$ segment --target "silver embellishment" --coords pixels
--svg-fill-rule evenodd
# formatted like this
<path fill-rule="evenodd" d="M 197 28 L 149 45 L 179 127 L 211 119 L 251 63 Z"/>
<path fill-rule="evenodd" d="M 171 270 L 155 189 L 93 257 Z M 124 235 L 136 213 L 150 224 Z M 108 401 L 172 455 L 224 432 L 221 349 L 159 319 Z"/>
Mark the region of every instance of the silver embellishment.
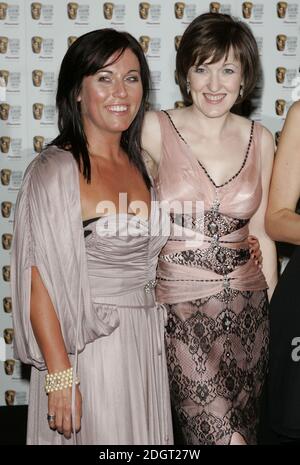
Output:
<path fill-rule="evenodd" d="M 229 279 L 227 275 L 226 274 L 223 278 L 223 286 L 226 292 L 227 291 L 228 291 L 230 287 L 230 283 Z"/>
<path fill-rule="evenodd" d="M 156 286 L 157 282 L 156 280 L 151 280 L 149 281 L 148 281 L 144 287 L 144 289 L 146 293 L 150 293 L 152 289 L 153 290 Z"/>

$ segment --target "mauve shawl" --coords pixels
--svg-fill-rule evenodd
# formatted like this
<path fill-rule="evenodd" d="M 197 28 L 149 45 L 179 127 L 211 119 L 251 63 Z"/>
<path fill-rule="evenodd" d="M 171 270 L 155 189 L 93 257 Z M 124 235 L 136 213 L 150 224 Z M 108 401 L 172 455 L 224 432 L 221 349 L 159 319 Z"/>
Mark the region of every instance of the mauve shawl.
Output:
<path fill-rule="evenodd" d="M 13 321 L 15 330 L 14 349 L 16 358 L 39 369 L 46 369 L 45 363 L 32 330 L 30 317 L 31 266 L 37 266 L 45 286 L 49 294 L 59 320 L 66 348 L 69 354 L 76 354 L 84 349 L 85 345 L 99 337 L 109 335 L 119 324 L 118 314 L 114 305 L 92 303 L 90 295 L 81 213 L 78 165 L 70 152 L 51 146 L 34 159 L 27 168 L 17 200 L 15 210 L 11 266 L 11 277 L 13 312 Z"/>

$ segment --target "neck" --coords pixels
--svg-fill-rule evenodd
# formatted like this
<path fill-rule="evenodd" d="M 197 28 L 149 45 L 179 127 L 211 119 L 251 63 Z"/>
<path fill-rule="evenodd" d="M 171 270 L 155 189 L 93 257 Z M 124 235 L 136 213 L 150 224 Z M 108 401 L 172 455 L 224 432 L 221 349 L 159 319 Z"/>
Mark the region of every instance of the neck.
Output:
<path fill-rule="evenodd" d="M 223 115 L 218 117 L 212 118 L 207 117 L 197 109 L 195 105 L 193 105 L 188 109 L 190 113 L 192 124 L 198 131 L 200 130 L 202 134 L 206 134 L 206 137 L 211 138 L 215 140 L 222 137 L 222 135 L 226 129 L 229 121 L 231 120 L 232 116 L 230 112 L 228 112 Z"/>
<path fill-rule="evenodd" d="M 121 138 L 122 133 L 100 132 L 99 130 L 95 133 L 92 134 L 91 131 L 85 131 L 88 142 L 88 146 L 89 152 L 92 157 L 97 157 L 111 161 L 115 160 L 117 161 L 124 152 L 121 148 L 120 144 Z"/>

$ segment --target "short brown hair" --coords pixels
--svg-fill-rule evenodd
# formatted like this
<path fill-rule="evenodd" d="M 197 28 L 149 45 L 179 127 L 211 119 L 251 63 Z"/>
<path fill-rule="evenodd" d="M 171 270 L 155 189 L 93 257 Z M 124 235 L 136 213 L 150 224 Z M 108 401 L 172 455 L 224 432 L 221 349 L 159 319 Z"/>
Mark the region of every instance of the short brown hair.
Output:
<path fill-rule="evenodd" d="M 236 59 L 240 62 L 244 81 L 243 90 L 243 96 L 238 97 L 236 104 L 240 103 L 248 97 L 254 89 L 258 79 L 260 67 L 259 53 L 256 41 L 250 29 L 247 24 L 226 14 L 214 13 L 205 13 L 195 18 L 185 31 L 182 37 L 178 50 L 176 60 L 176 67 L 179 85 L 186 105 L 192 105 L 192 100 L 186 89 L 186 82 L 188 71 L 191 66 L 203 64 L 207 59 L 212 58 L 211 63 L 216 63 L 224 57 L 227 57 L 231 47 L 232 47 Z"/>

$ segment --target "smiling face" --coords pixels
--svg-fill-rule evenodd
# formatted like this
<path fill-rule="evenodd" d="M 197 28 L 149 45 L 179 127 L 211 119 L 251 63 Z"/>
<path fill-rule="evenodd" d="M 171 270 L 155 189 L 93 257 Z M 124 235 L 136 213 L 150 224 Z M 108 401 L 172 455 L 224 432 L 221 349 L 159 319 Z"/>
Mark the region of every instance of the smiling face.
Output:
<path fill-rule="evenodd" d="M 241 85 L 243 85 L 241 63 L 235 58 L 232 48 L 227 57 L 215 63 L 210 63 L 211 59 L 206 60 L 203 64 L 191 67 L 187 76 L 190 83 L 190 91 L 193 102 L 193 106 L 205 116 L 211 118 L 220 117 L 228 113 L 236 101 L 239 95 Z"/>
<path fill-rule="evenodd" d="M 121 133 L 129 128 L 139 109 L 142 100 L 143 90 L 140 74 L 140 67 L 138 59 L 130 49 L 126 49 L 122 55 L 114 62 L 118 54 L 113 55 L 97 73 L 84 78 L 82 84 L 78 99 L 81 105 L 81 113 L 84 129 L 88 137 L 94 134 L 97 138 L 99 131 L 104 134 Z"/>

